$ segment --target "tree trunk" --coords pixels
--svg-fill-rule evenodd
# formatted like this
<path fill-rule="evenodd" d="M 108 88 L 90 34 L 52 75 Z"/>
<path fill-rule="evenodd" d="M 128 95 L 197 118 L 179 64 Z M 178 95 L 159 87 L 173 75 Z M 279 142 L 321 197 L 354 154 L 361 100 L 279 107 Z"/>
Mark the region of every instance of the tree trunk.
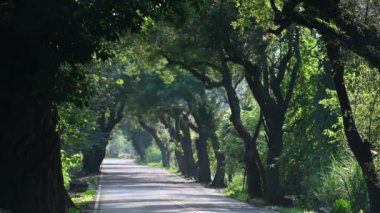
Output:
<path fill-rule="evenodd" d="M 225 178 L 225 157 L 224 153 L 220 152 L 219 142 L 216 134 L 214 132 L 210 137 L 212 144 L 213 149 L 217 164 L 216 171 L 216 173 L 212 182 L 212 186 L 214 187 L 221 188 L 226 186 L 224 178 Z"/>
<path fill-rule="evenodd" d="M 226 91 L 231 112 L 231 120 L 240 137 L 244 140 L 245 143 L 249 143 L 252 141 L 249 133 L 243 124 L 241 119 L 240 110 L 240 106 L 238 97 L 236 93 L 235 89 L 232 84 L 232 75 L 230 70 L 227 64 L 227 61 L 224 56 L 225 49 L 220 50 L 221 67 L 220 71 L 222 75 L 222 81 L 218 82 L 209 82 L 207 77 L 199 73 L 194 69 L 184 66 L 182 67 L 186 69 L 192 73 L 192 74 L 206 85 L 210 83 L 209 87 L 216 87 L 223 86 Z M 256 187 L 255 189 L 250 192 L 250 196 L 255 197 L 261 197 L 262 193 L 262 187 Z M 259 184 L 256 184 L 261 186 L 261 178 L 265 178 L 261 175 L 259 168 L 254 171 L 257 177 L 262 177 L 260 178 L 249 179 Z M 260 156 L 256 156 L 252 158 L 255 162 Z M 229 175 L 229 180 L 231 180 L 231 174 L 227 174 Z M 190 105 L 192 103 L 187 103 Z"/>
<path fill-rule="evenodd" d="M 196 139 L 196 145 L 198 160 L 198 166 L 199 170 L 198 177 L 198 181 L 201 183 L 210 183 L 211 179 L 210 163 L 209 160 L 207 146 L 207 137 L 206 139 L 203 135 L 199 135 L 199 137 L 200 138 Z"/>
<path fill-rule="evenodd" d="M 369 142 L 362 139 L 358 131 L 352 111 L 346 88 L 344 82 L 344 63 L 340 53 L 339 46 L 333 41 L 329 41 L 327 45 L 328 55 L 333 67 L 333 78 L 335 87 L 340 105 L 341 111 L 343 118 L 344 130 L 348 144 L 360 166 L 364 176 L 366 184 L 370 202 L 370 206 L 371 212 L 375 213 L 380 211 L 380 204 L 379 200 L 380 196 L 380 185 L 379 178 L 376 172 L 371 151 L 371 145 Z"/>
<path fill-rule="evenodd" d="M 177 161 L 177 163 L 179 170 L 183 176 L 187 176 L 190 174 L 187 174 L 188 169 L 187 168 L 186 162 L 184 156 L 180 151 L 176 150 L 175 152 L 175 156 Z"/>
<path fill-rule="evenodd" d="M 160 150 L 161 154 L 162 162 L 162 166 L 166 168 L 170 167 L 169 166 L 169 161 L 168 157 L 167 152 L 168 151 L 161 139 L 159 137 L 155 128 L 149 127 L 145 122 L 140 119 L 139 120 L 140 126 L 146 130 L 149 134 L 151 134 L 156 143 L 156 144 Z"/>
<path fill-rule="evenodd" d="M 92 148 L 87 150 L 83 152 L 83 166 L 82 171 L 83 171 L 87 174 L 95 173 L 99 173 L 101 164 L 105 156 L 106 152 L 106 147 L 101 147 L 101 148 L 97 146 L 93 146 Z"/>
<path fill-rule="evenodd" d="M 283 113 L 275 112 L 275 110 L 271 110 L 272 112 L 271 117 L 266 119 L 267 123 L 268 131 L 268 147 L 266 171 L 265 198 L 270 201 L 277 204 L 286 204 L 284 198 L 281 188 L 280 179 L 280 170 L 279 172 L 280 165 L 280 161 L 283 145 L 283 132 L 282 128 L 284 120 L 284 116 Z"/>
<path fill-rule="evenodd" d="M 160 147 L 159 147 L 161 154 L 162 162 L 162 166 L 166 168 L 169 168 L 170 164 L 169 166 L 169 162 L 168 155 L 166 147 L 162 146 Z"/>
<path fill-rule="evenodd" d="M 65 200 L 65 189 L 63 183 L 60 148 L 60 141 L 59 136 L 56 130 L 58 118 L 56 106 L 49 101 L 39 101 L 30 95 L 20 94 L 1 93 L 0 106 L 0 112 L 2 120 L 0 139 L 0 166 L 2 170 L 0 177 L 0 208 L 10 210 L 13 212 L 60 212 L 64 213 L 66 209 Z"/>
<path fill-rule="evenodd" d="M 243 141 L 245 146 L 245 154 L 244 158 L 245 166 L 247 177 L 247 181 L 246 183 L 248 188 L 247 193 L 248 191 L 249 196 L 259 198 L 263 197 L 262 179 L 265 179 L 264 175 L 260 172 L 258 160 L 259 160 L 258 152 L 254 152 L 254 149 L 256 149 L 256 142 L 252 136 L 247 130 L 242 121 L 241 116 L 241 112 L 239 100 L 235 90 L 232 85 L 232 78 L 227 66 L 226 62 L 222 63 L 225 70 L 223 74 L 226 82 L 224 86 L 226 91 L 231 112 L 231 117 L 230 119 L 240 137 Z"/>
<path fill-rule="evenodd" d="M 188 125 L 189 124 L 184 123 L 181 127 L 182 131 L 184 135 L 182 142 L 181 140 L 181 145 L 184 152 L 184 155 L 187 166 L 188 165 L 187 169 L 188 169 L 187 173 L 191 176 L 195 178 L 197 177 L 197 173 L 196 168 L 193 151 L 192 145 L 192 141 L 190 133 L 190 129 Z"/>
<path fill-rule="evenodd" d="M 244 144 L 245 146 L 245 151 L 244 160 L 246 172 L 247 180 L 246 178 L 247 192 L 250 194 L 254 194 L 258 197 L 262 197 L 263 195 L 263 191 L 261 190 L 256 190 L 258 189 L 262 189 L 263 187 L 263 181 L 265 184 L 265 182 L 260 174 L 264 174 L 262 165 L 257 148 L 257 139 L 259 135 L 261 127 L 263 120 L 262 115 L 260 112 L 259 120 L 256 126 L 254 134 L 250 140 L 252 141 L 248 142 L 247 140 Z"/>

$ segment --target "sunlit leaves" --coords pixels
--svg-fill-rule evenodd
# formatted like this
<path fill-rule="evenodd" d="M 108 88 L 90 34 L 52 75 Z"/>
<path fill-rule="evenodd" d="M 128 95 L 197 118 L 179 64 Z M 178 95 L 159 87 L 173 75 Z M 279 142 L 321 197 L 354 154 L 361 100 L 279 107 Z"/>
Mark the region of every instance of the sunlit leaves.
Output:
<path fill-rule="evenodd" d="M 115 82 L 116 84 L 122 86 L 124 84 L 124 80 L 119 78 L 120 79 L 116 79 Z"/>
<path fill-rule="evenodd" d="M 243 0 L 241 1 L 234 1 L 236 2 L 236 6 L 239 12 L 239 15 L 237 20 L 232 23 L 232 24 L 235 28 L 239 28 L 243 29 L 247 27 L 249 27 L 250 28 L 252 23 L 252 19 L 254 19 L 256 23 L 262 27 L 269 29 L 273 26 L 273 13 L 268 0 L 254 0 L 256 1 L 248 0 Z"/>

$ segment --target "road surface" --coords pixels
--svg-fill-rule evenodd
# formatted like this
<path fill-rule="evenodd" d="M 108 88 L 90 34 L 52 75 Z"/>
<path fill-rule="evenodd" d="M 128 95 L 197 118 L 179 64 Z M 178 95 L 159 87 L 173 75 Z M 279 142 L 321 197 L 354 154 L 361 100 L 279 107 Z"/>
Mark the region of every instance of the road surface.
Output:
<path fill-rule="evenodd" d="M 255 207 L 249 205 L 229 198 L 214 189 L 206 188 L 201 185 L 185 179 L 161 169 L 137 165 L 131 160 L 104 160 L 102 167 L 101 183 L 99 187 L 95 205 L 95 212 L 126 213 L 205 213 L 213 212 L 214 213 L 232 212 L 241 213 L 251 212 L 260 213 L 273 213 L 273 211 Z"/>

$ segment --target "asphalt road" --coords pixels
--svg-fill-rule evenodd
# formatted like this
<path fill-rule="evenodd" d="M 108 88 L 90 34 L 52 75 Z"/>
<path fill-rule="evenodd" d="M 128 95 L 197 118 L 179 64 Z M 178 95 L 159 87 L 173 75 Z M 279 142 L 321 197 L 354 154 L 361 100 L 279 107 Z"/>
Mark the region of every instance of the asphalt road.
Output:
<path fill-rule="evenodd" d="M 226 212 L 247 213 L 273 213 L 273 211 L 255 207 L 246 204 L 227 197 L 217 191 L 185 179 L 161 169 L 137 165 L 131 160 L 105 160 L 102 165 L 102 174 L 101 181 L 96 198 L 95 212 L 146 213 L 207 213 L 211 212 L 222 213 Z"/>

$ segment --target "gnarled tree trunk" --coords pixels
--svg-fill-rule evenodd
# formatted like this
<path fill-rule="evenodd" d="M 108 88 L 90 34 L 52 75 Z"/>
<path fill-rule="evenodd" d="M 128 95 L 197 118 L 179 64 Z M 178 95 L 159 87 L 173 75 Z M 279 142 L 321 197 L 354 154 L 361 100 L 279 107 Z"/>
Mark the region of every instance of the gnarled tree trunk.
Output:
<path fill-rule="evenodd" d="M 220 150 L 219 142 L 216 134 L 214 132 L 210 137 L 212 144 L 213 149 L 217 164 L 216 167 L 216 172 L 211 185 L 214 187 L 218 187 L 219 188 L 224 187 L 226 186 L 224 178 L 225 178 L 225 155 Z"/>
<path fill-rule="evenodd" d="M 60 143 L 59 135 L 56 130 L 58 118 L 56 106 L 51 102 L 47 100 L 39 100 L 31 95 L 22 92 L 18 93 L 1 93 L 0 106 L 0 112 L 2 119 L 0 139 L 0 166 L 2 170 L 0 177 L 0 208 L 12 210 L 14 212 L 65 212 L 65 189 L 63 184 L 63 180 L 61 164 Z"/>
<path fill-rule="evenodd" d="M 274 203 L 284 204 L 284 198 L 282 190 L 281 192 L 280 177 L 280 159 L 282 151 L 283 145 L 283 130 L 282 128 L 284 120 L 284 113 L 275 113 L 273 110 L 272 113 L 278 116 L 271 116 L 271 118 L 267 119 L 268 137 L 269 141 L 268 146 L 267 160 L 265 172 L 266 178 L 265 189 L 265 193 L 264 195 L 266 199 Z"/>
<path fill-rule="evenodd" d="M 204 137 L 204 135 L 199 135 L 195 142 L 196 146 L 197 153 L 198 159 L 198 166 L 199 170 L 198 175 L 198 181 L 201 183 L 210 183 L 211 179 L 211 175 L 209 158 L 208 154 L 207 145 L 207 138 Z"/>
<path fill-rule="evenodd" d="M 343 118 L 344 130 L 348 144 L 356 159 L 360 166 L 364 176 L 370 201 L 370 208 L 373 213 L 380 211 L 380 204 L 379 200 L 380 196 L 380 181 L 375 169 L 374 163 L 371 151 L 371 144 L 367 141 L 363 140 L 358 131 L 353 114 L 344 81 L 344 64 L 342 56 L 341 56 L 339 47 L 336 41 L 328 41 L 327 48 L 328 55 L 333 67 L 333 71 L 332 75 L 340 106 Z"/>
<path fill-rule="evenodd" d="M 105 156 L 106 152 L 106 147 L 102 147 L 94 146 L 93 148 L 86 150 L 83 153 L 83 166 L 82 171 L 83 171 L 87 174 L 95 173 L 99 173 L 100 171 L 100 167 Z"/>
<path fill-rule="evenodd" d="M 177 163 L 179 170 L 180 171 L 182 175 L 186 176 L 188 175 L 187 172 L 188 169 L 187 168 L 186 160 L 185 162 L 184 156 L 180 151 L 176 150 L 175 153 L 175 158 L 176 156 Z"/>
<path fill-rule="evenodd" d="M 187 171 L 188 175 L 193 177 L 196 178 L 197 176 L 196 166 L 195 163 L 193 150 L 192 145 L 192 141 L 190 133 L 190 129 L 188 123 L 185 121 L 180 125 L 183 133 L 183 137 L 179 140 L 181 140 L 181 145 L 184 152 L 184 155 L 187 166 Z"/>
<path fill-rule="evenodd" d="M 261 173 L 259 166 L 260 159 L 257 152 L 253 151 L 256 149 L 256 142 L 253 137 L 248 131 L 244 125 L 241 118 L 241 112 L 239 99 L 237 95 L 235 90 L 232 85 L 232 77 L 226 61 L 222 59 L 221 63 L 223 68 L 223 78 L 225 82 L 224 87 L 226 91 L 228 100 L 230 107 L 231 113 L 231 117 L 230 119 L 241 139 L 243 140 L 245 148 L 245 153 L 244 160 L 247 178 L 246 182 L 248 194 L 253 197 L 260 198 L 263 196 L 262 180 L 266 177 Z"/>

